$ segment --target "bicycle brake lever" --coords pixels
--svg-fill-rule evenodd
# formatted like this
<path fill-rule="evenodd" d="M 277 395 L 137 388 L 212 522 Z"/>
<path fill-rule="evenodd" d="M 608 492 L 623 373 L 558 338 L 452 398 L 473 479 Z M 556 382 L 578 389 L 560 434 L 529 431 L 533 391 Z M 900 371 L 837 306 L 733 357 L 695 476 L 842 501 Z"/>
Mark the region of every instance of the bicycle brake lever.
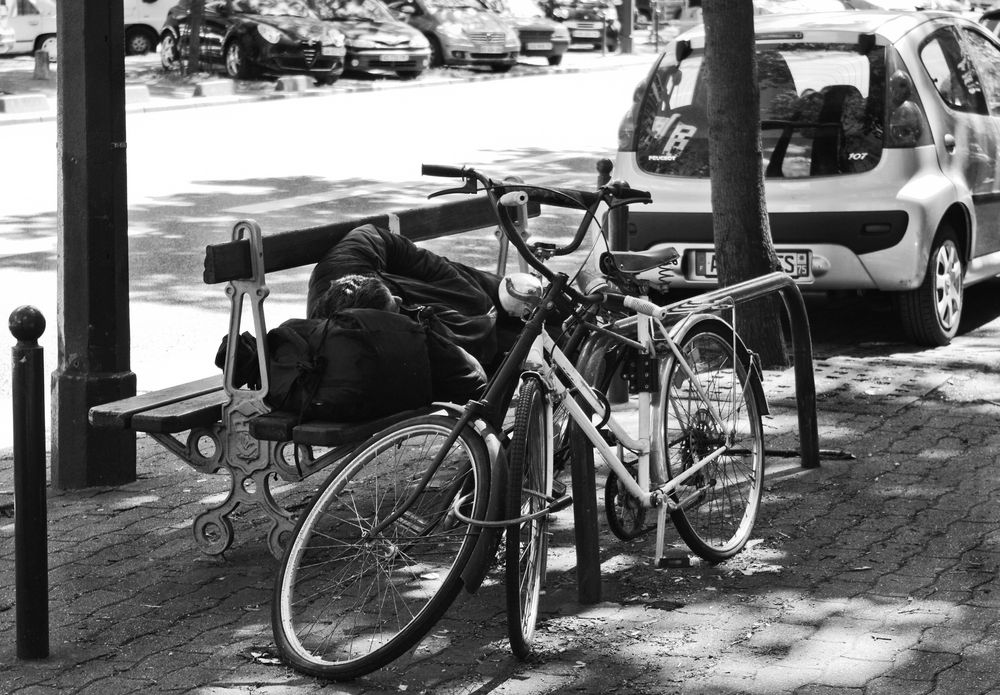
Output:
<path fill-rule="evenodd" d="M 428 195 L 428 199 L 444 195 L 457 194 L 455 193 L 474 194 L 478 193 L 477 181 L 472 178 L 467 178 L 464 185 L 462 187 L 445 189 L 434 192 Z"/>

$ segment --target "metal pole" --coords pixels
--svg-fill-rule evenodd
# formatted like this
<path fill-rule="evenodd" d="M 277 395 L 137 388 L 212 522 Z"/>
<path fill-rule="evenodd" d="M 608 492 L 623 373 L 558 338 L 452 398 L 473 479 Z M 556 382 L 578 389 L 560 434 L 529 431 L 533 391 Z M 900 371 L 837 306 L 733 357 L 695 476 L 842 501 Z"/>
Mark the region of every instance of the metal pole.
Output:
<path fill-rule="evenodd" d="M 12 350 L 12 381 L 14 440 L 14 497 L 16 654 L 18 658 L 27 659 L 46 658 L 49 654 L 48 583 L 47 574 L 47 530 L 43 350 L 37 343 L 45 328 L 45 319 L 35 307 L 23 306 L 14 310 L 9 319 L 9 329 L 18 342 Z"/>

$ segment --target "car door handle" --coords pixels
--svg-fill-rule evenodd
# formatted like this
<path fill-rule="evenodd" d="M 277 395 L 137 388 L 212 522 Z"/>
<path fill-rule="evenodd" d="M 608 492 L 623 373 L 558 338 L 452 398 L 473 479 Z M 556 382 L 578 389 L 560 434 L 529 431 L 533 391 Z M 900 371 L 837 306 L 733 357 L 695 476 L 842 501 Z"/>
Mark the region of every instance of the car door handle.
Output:
<path fill-rule="evenodd" d="M 956 145 L 956 141 L 954 137 L 950 132 L 944 135 L 943 141 L 945 149 L 950 153 L 954 152 Z"/>

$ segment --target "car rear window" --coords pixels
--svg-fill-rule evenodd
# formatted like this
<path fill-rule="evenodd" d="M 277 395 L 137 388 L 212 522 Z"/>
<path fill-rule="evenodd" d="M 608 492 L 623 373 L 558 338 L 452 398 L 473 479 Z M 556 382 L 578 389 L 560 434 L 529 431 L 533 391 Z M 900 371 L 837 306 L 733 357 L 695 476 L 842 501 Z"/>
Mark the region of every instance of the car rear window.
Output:
<path fill-rule="evenodd" d="M 881 158 L 884 113 L 885 51 L 877 45 L 863 54 L 855 44 L 797 43 L 758 45 L 757 58 L 763 163 L 766 178 L 800 178 L 860 173 L 873 169 Z M 706 83 L 703 54 L 695 53 L 684 59 L 679 66 L 664 59 L 654 73 L 637 111 L 635 145 L 639 168 L 649 173 L 670 176 L 709 177 Z"/>

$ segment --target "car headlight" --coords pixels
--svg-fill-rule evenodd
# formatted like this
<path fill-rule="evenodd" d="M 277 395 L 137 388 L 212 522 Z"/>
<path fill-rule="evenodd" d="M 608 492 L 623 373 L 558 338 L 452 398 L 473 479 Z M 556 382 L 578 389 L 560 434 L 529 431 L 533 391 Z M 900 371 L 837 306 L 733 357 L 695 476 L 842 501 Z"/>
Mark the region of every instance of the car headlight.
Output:
<path fill-rule="evenodd" d="M 446 22 L 448 23 L 442 23 L 438 28 L 438 32 L 447 37 L 454 38 L 464 38 L 464 32 L 461 25 L 454 23 Z"/>
<path fill-rule="evenodd" d="M 430 44 L 427 39 L 423 34 L 418 34 L 413 36 L 410 40 L 410 46 L 414 48 L 428 48 Z"/>
<path fill-rule="evenodd" d="M 569 14 L 568 9 L 561 7 L 557 7 L 553 12 L 553 16 L 559 18 L 564 19 L 568 18 Z"/>
<path fill-rule="evenodd" d="M 558 24 L 554 28 L 552 36 L 553 40 L 560 41 L 569 41 L 569 32 L 567 28 L 562 24 Z"/>
<path fill-rule="evenodd" d="M 279 30 L 268 25 L 258 25 L 257 28 L 259 34 L 264 41 L 273 44 L 279 43 L 283 37 L 283 33 Z"/>
<path fill-rule="evenodd" d="M 506 44 L 520 44 L 520 38 L 519 34 L 517 30 L 513 28 L 508 28 L 506 32 Z"/>

